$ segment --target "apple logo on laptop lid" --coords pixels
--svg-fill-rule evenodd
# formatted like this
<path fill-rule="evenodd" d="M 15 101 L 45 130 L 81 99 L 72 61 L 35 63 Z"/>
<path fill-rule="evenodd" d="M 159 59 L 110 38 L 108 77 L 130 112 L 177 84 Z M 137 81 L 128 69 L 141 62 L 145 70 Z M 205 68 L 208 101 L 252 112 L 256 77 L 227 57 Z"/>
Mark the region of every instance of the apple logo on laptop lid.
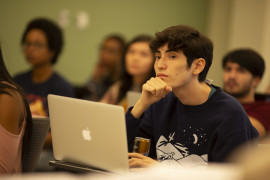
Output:
<path fill-rule="evenodd" d="M 90 131 L 87 126 L 86 128 L 82 130 L 82 135 L 84 140 L 89 141 L 91 141 L 92 137 L 91 136 Z"/>

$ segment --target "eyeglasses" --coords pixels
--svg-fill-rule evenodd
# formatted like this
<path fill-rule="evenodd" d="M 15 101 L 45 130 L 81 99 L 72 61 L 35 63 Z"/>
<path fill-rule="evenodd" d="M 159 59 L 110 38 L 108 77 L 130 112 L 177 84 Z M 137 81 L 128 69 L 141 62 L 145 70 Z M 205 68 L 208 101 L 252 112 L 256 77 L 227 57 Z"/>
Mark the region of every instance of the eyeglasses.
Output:
<path fill-rule="evenodd" d="M 39 50 L 45 47 L 47 47 L 47 45 L 42 43 L 36 42 L 32 43 L 28 42 L 24 42 L 22 46 L 24 50 L 31 47 L 32 46 L 35 50 Z"/>

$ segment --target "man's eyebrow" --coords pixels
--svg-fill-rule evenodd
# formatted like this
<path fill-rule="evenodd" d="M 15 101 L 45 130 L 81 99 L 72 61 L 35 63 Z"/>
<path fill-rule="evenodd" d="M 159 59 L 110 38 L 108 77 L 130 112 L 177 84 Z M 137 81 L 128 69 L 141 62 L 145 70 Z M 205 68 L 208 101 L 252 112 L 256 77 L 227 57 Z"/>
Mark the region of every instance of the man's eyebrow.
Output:
<path fill-rule="evenodd" d="M 172 52 L 178 52 L 178 50 L 174 49 L 169 49 L 165 51 L 165 53 Z M 157 50 L 153 53 L 162 53 L 158 50 Z"/>
<path fill-rule="evenodd" d="M 169 49 L 165 51 L 166 53 L 169 52 L 179 52 L 175 49 Z"/>

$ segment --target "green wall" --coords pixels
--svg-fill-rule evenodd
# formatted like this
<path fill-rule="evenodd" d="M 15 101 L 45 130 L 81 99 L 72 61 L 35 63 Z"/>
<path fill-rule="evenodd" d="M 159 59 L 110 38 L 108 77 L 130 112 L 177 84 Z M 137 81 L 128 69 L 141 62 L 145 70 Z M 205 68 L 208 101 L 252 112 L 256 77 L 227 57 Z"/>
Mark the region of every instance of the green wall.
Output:
<path fill-rule="evenodd" d="M 198 28 L 203 33 L 207 33 L 207 16 L 209 0 L 75 0 L 43 0 L 0 0 L 0 40 L 6 64 L 9 71 L 12 76 L 19 72 L 29 69 L 29 65 L 25 62 L 20 45 L 21 36 L 27 23 L 33 18 L 42 16 L 51 18 L 58 22 L 61 10 L 69 10 L 69 25 L 63 28 L 65 40 L 65 46 L 57 64 L 56 63 L 55 69 L 73 84 L 83 84 L 89 79 L 92 72 L 98 56 L 98 48 L 104 36 L 111 33 L 121 33 L 128 40 L 140 33 L 147 33 L 152 35 L 156 32 L 173 25 L 184 24 Z M 89 13 L 90 25 L 85 29 L 81 30 L 76 27 L 76 15 L 81 11 Z"/>

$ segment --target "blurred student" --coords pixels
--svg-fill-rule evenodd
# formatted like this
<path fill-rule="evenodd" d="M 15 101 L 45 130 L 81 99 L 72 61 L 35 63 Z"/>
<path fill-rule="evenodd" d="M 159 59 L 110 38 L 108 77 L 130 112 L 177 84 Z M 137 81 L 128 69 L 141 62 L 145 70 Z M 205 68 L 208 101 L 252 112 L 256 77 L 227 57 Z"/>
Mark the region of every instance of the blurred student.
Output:
<path fill-rule="evenodd" d="M 113 84 L 118 80 L 119 76 L 120 69 L 121 59 L 123 55 L 125 43 L 124 39 L 121 35 L 115 34 L 111 34 L 106 37 L 103 41 L 100 47 L 99 54 L 99 58 L 96 65 L 90 81 L 89 81 L 85 87 L 75 87 L 76 96 L 77 98 L 88 99 L 95 101 L 97 101 L 101 99 L 106 92 L 110 87 Z"/>
<path fill-rule="evenodd" d="M 23 91 L 12 79 L 7 70 L 4 63 L 2 52 L 0 46 L 0 175 L 3 174 L 20 173 L 22 170 L 22 157 L 27 148 L 27 143 L 30 139 L 31 124 L 32 120 L 31 114 L 27 100 Z"/>
<path fill-rule="evenodd" d="M 122 61 L 122 73 L 119 80 L 108 90 L 104 96 L 100 101 L 101 102 L 111 104 L 118 104 L 123 106 L 127 111 L 127 102 L 126 95 L 128 91 L 134 91 L 141 92 L 142 86 L 149 78 L 154 76 L 154 71 L 153 66 L 154 62 L 154 58 L 149 46 L 150 40 L 151 42 L 152 37 L 147 35 L 139 35 L 129 42 L 126 47 L 124 53 Z"/>
<path fill-rule="evenodd" d="M 22 46 L 25 57 L 27 61 L 31 66 L 31 69 L 26 72 L 16 75 L 14 79 L 23 89 L 26 94 L 29 103 L 32 116 L 49 116 L 48 108 L 47 95 L 49 94 L 53 94 L 70 97 L 74 97 L 74 93 L 73 88 L 65 79 L 54 70 L 53 66 L 57 61 L 60 54 L 62 50 L 63 44 L 63 37 L 61 29 L 52 21 L 48 19 L 44 18 L 38 18 L 31 21 L 27 26 L 23 34 L 21 41 Z M 53 159 L 52 148 L 51 135 L 50 130 L 43 146 L 47 149 L 43 151 L 41 157 L 42 159 L 44 154 L 44 160 L 39 160 L 37 167 L 41 166 L 41 169 L 52 169 L 48 164 L 48 158 Z"/>
<path fill-rule="evenodd" d="M 258 86 L 263 76 L 265 68 L 264 60 L 258 53 L 251 49 L 237 49 L 230 52 L 224 56 L 223 61 L 223 67 L 224 71 L 223 76 L 224 87 L 224 91 L 236 98 L 242 105 L 246 111 L 249 116 L 250 120 L 259 133 L 260 137 L 263 137 L 266 133 L 270 131 L 270 102 L 266 102 L 266 100 L 256 100 L 255 95 L 257 86 Z"/>
<path fill-rule="evenodd" d="M 53 69 L 53 65 L 57 62 L 59 56 L 62 50 L 63 44 L 63 37 L 61 29 L 52 21 L 48 19 L 43 18 L 39 18 L 31 21 L 27 26 L 23 34 L 21 41 L 22 46 L 25 57 L 27 61 L 31 66 L 31 69 L 26 72 L 18 74 L 13 79 L 22 87 L 26 94 L 29 102 L 32 115 L 44 116 L 48 116 L 48 111 L 47 94 L 55 94 L 64 96 L 73 97 L 74 96 L 73 87 L 61 76 Z"/>
<path fill-rule="evenodd" d="M 131 152 L 133 147 L 135 137 L 143 137 L 151 140 L 151 144 L 149 157 L 137 153 L 129 153 L 129 166 L 132 168 L 142 168 L 151 166 L 160 162 L 167 164 L 175 164 L 186 167 L 207 166 L 208 162 L 224 162 L 229 154 L 238 146 L 243 143 L 254 144 L 250 141 L 258 136 L 257 132 L 250 122 L 247 115 L 237 100 L 225 93 L 218 87 L 205 82 L 207 74 L 212 62 L 213 52 L 213 45 L 211 41 L 197 30 L 191 27 L 181 25 L 170 27 L 160 32 L 156 33 L 156 37 L 150 42 L 150 47 L 155 57 L 155 61 L 154 65 L 156 76 L 147 81 L 143 86 L 142 95 L 133 108 L 129 109 L 126 114 L 126 120 L 129 152 Z"/>

